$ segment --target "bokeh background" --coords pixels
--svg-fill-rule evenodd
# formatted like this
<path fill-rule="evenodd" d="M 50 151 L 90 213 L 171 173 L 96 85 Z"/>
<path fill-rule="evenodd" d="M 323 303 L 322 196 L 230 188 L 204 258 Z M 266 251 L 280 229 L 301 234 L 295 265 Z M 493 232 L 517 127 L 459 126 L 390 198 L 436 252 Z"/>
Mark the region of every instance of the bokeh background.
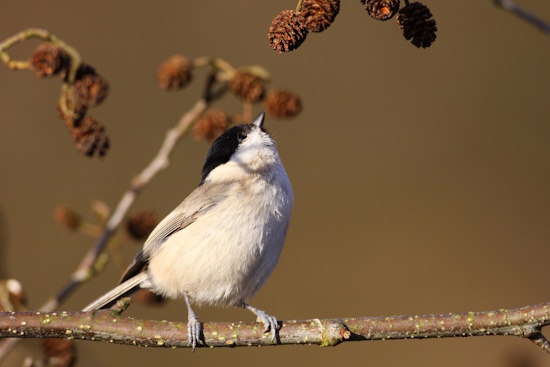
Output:
<path fill-rule="evenodd" d="M 26 289 L 30 308 L 36 308 L 63 285 L 93 241 L 84 235 L 68 232 L 53 221 L 53 211 L 57 204 L 68 204 L 92 219 L 89 204 L 99 198 L 114 207 L 133 176 L 151 160 L 168 130 L 200 95 L 204 71 L 197 73 L 193 84 L 183 91 L 168 94 L 156 87 L 155 70 L 167 57 L 179 52 L 191 58 L 207 55 L 223 57 L 235 66 L 260 64 L 273 74 L 272 86 L 289 88 L 302 96 L 304 112 L 293 120 L 267 120 L 293 184 L 296 199 L 291 228 L 279 266 L 252 304 L 285 319 L 477 311 L 521 306 L 550 300 L 547 280 L 550 230 L 550 125 L 549 82 L 550 38 L 486 0 L 445 1 L 425 0 L 437 20 L 438 37 L 431 49 L 417 49 L 404 39 L 394 20 L 379 22 L 370 18 L 359 1 L 343 1 L 335 22 L 326 32 L 310 35 L 302 47 L 289 54 L 276 54 L 266 42 L 271 19 L 283 9 L 294 9 L 296 1 L 132 1 L 50 1 L 0 2 L 0 39 L 29 27 L 45 27 L 74 47 L 111 83 L 111 94 L 105 103 L 89 112 L 105 124 L 113 146 L 104 160 L 86 158 L 76 152 L 55 107 L 60 84 L 58 79 L 40 80 L 28 71 L 13 72 L 0 64 L 0 277 L 18 278 Z M 77 341 L 79 366 L 170 365 L 283 366 L 287 365 L 456 366 L 512 366 L 512 359 L 523 358 L 543 366 L 550 365 L 547 355 L 520 338 L 488 337 L 463 339 L 346 343 L 332 349 L 309 346 L 199 350 L 148 349 Z M 133 209 L 153 208 L 163 217 L 197 185 L 208 144 L 188 137 L 176 148 L 170 168 L 159 175 L 139 198 Z M 62 308 L 76 311 L 117 282 L 119 270 L 111 263 L 104 273 L 78 290 Z M 158 319 L 187 320 L 185 303 L 173 300 L 161 308 L 136 305 L 127 311 L 128 315 Z M 207 308 L 196 309 L 202 321 L 252 320 L 248 311 Z M 19 367 L 24 356 L 40 356 L 37 340 L 25 340 L 4 364 Z M 535 13 L 550 19 L 550 4 L 544 0 L 517 1 Z M 216 106 L 235 114 L 241 108 L 236 98 L 228 97 Z M 13 54 L 24 59 L 38 42 L 18 47 Z M 130 257 L 139 247 L 130 245 L 126 250 Z"/>

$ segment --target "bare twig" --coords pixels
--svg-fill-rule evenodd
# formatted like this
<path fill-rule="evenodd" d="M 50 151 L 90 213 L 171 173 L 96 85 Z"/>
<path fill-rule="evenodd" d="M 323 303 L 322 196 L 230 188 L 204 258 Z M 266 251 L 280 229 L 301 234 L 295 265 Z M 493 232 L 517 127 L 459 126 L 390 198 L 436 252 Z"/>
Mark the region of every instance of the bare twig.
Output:
<path fill-rule="evenodd" d="M 298 0 L 297 6 L 296 7 L 296 11 L 297 13 L 301 12 L 303 5 L 303 0 Z"/>
<path fill-rule="evenodd" d="M 10 69 L 15 70 L 30 69 L 30 63 L 26 61 L 13 60 L 7 52 L 8 49 L 31 38 L 37 38 L 46 42 L 50 42 L 55 44 L 62 48 L 69 56 L 71 60 L 68 71 L 67 78 L 62 84 L 61 97 L 61 102 L 60 106 L 62 110 L 66 115 L 70 116 L 74 114 L 67 104 L 66 95 L 72 91 L 73 86 L 78 68 L 81 62 L 81 58 L 78 52 L 73 48 L 57 37 L 46 30 L 35 28 L 31 28 L 20 32 L 12 36 L 0 43 L 0 58 Z"/>
<path fill-rule="evenodd" d="M 204 323 L 203 332 L 205 345 L 211 347 L 226 347 L 295 344 L 315 344 L 323 346 L 334 346 L 346 341 L 441 338 L 448 337 L 495 336 L 517 336 L 529 339 L 548 353 L 548 342 L 540 332 L 542 327 L 550 324 L 550 302 L 514 309 L 502 309 L 497 311 L 407 316 L 372 317 L 329 319 L 292 320 L 283 322 L 276 341 L 272 341 L 268 334 L 264 334 L 262 323 Z M 66 338 L 108 342 L 112 343 L 154 347 L 188 347 L 187 323 L 147 320 L 141 320 L 120 316 L 128 302 L 121 302 L 116 310 L 107 310 L 88 313 L 72 312 L 45 313 L 41 312 L 0 312 L 0 337 L 11 338 L 41 338 L 45 337 Z"/>
<path fill-rule="evenodd" d="M 522 19 L 527 22 L 531 24 L 543 32 L 550 37 L 550 26 L 547 22 L 528 11 L 520 7 L 511 0 L 493 0 L 495 4 L 509 11 Z"/>
<path fill-rule="evenodd" d="M 550 342 L 544 336 L 541 332 L 541 328 L 538 326 L 534 326 L 530 332 L 528 328 L 526 328 L 526 337 L 530 340 L 536 345 L 543 349 L 546 353 L 550 354 Z"/>
<path fill-rule="evenodd" d="M 70 67 L 68 77 L 68 83 L 71 84 L 74 82 L 77 70 L 81 60 L 79 53 L 72 47 L 67 44 L 57 37 L 46 30 L 37 28 L 31 28 L 20 32 L 8 38 L 0 43 L 0 57 L 5 64 L 12 69 L 17 69 L 17 65 L 22 65 L 26 63 L 23 61 L 17 61 L 12 59 L 7 52 L 8 49 L 31 38 L 37 38 L 47 42 L 51 42 L 56 44 L 66 51 L 69 55 L 72 61 Z"/>

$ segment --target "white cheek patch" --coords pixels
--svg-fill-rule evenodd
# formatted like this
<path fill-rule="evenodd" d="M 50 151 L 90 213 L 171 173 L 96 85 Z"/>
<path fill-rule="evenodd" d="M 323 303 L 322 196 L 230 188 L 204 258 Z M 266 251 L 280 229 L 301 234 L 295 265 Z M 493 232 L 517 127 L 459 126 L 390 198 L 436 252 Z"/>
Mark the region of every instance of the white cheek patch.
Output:
<path fill-rule="evenodd" d="M 243 165 L 233 161 L 230 161 L 226 163 L 217 167 L 209 173 L 207 181 L 210 182 L 235 181 L 239 181 L 243 179 L 247 172 Z"/>

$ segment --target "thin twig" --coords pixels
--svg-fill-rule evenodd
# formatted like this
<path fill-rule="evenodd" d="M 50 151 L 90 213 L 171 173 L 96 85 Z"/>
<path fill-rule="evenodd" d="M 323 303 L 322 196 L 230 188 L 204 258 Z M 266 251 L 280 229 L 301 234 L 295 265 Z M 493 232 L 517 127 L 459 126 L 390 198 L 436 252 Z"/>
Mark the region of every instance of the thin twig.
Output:
<path fill-rule="evenodd" d="M 10 48 L 29 39 L 36 38 L 41 39 L 42 41 L 54 43 L 64 50 L 69 56 L 71 61 L 69 67 L 66 80 L 63 81 L 61 92 L 61 100 L 60 107 L 63 113 L 68 116 L 72 116 L 76 113 L 68 106 L 67 94 L 71 93 L 78 69 L 81 62 L 81 58 L 78 52 L 72 47 L 57 37 L 46 30 L 37 28 L 29 28 L 10 37 L 0 43 L 0 58 L 10 69 L 15 70 L 30 69 L 30 63 L 26 61 L 13 60 L 7 52 Z"/>
<path fill-rule="evenodd" d="M 80 55 L 76 50 L 57 37 L 46 30 L 37 28 L 30 28 L 20 32 L 6 39 L 2 42 L 0 42 L 0 54 L 2 57 L 2 61 L 8 65 L 18 61 L 12 60 L 6 51 L 12 47 L 29 39 L 33 38 L 37 38 L 47 42 L 51 42 L 56 44 L 66 51 L 69 55 L 72 61 L 70 70 L 69 71 L 68 80 L 71 85 L 75 78 L 77 69 L 80 63 Z"/>
<path fill-rule="evenodd" d="M 234 323 L 223 323 L 215 322 L 203 324 L 204 346 L 217 347 L 258 346 L 292 344 L 315 344 L 323 346 L 336 346 L 342 342 L 351 341 L 486 336 L 517 336 L 529 339 L 548 353 L 548 342 L 540 332 L 542 327 L 550 324 L 550 302 L 521 308 L 483 312 L 477 312 L 407 316 L 369 317 L 330 319 L 293 320 L 280 322 L 281 328 L 278 332 L 276 341 L 272 341 L 269 333 L 265 334 L 263 324 L 238 322 Z M 121 302 L 116 311 L 106 310 L 87 313 L 79 312 L 62 312 L 54 313 L 32 312 L 0 312 L 0 337 L 13 338 L 37 338 L 50 337 L 102 341 L 111 343 L 153 347 L 188 347 L 187 323 L 135 319 L 119 315 L 129 303 Z"/>
<path fill-rule="evenodd" d="M 541 331 L 541 327 L 536 326 L 532 328 L 532 332 L 528 333 L 527 333 L 526 337 L 530 340 L 536 345 L 543 349 L 546 353 L 550 354 L 550 342 L 544 336 Z"/>
<path fill-rule="evenodd" d="M 296 13 L 297 13 L 301 12 L 303 5 L 303 0 L 298 0 L 298 2 L 296 8 Z"/>
<path fill-rule="evenodd" d="M 550 26 L 547 22 L 528 11 L 520 7 L 511 0 L 493 0 L 497 6 L 500 6 L 505 9 L 511 12 L 525 21 L 531 24 L 550 37 Z"/>

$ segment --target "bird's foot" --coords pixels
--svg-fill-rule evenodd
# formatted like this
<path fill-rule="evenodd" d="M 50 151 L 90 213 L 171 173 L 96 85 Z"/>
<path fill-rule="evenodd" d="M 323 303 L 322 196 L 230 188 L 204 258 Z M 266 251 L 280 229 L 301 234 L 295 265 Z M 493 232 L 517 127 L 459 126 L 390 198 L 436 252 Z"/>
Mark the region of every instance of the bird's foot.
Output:
<path fill-rule="evenodd" d="M 202 343 L 201 338 L 202 327 L 198 318 L 193 312 L 190 312 L 188 316 L 188 346 L 191 346 L 194 353 L 197 343 Z"/>
<path fill-rule="evenodd" d="M 244 302 L 242 307 L 243 307 L 249 310 L 254 313 L 257 317 L 257 322 L 261 322 L 265 325 L 264 333 L 271 331 L 272 341 L 276 341 L 277 330 L 279 329 L 277 318 L 273 316 L 269 315 L 264 311 L 256 308 Z"/>
<path fill-rule="evenodd" d="M 198 318 L 194 312 L 191 307 L 190 301 L 187 293 L 184 293 L 184 298 L 186 302 L 188 310 L 188 346 L 191 346 L 194 353 L 197 343 L 203 344 L 201 339 L 202 327 L 200 322 Z"/>

